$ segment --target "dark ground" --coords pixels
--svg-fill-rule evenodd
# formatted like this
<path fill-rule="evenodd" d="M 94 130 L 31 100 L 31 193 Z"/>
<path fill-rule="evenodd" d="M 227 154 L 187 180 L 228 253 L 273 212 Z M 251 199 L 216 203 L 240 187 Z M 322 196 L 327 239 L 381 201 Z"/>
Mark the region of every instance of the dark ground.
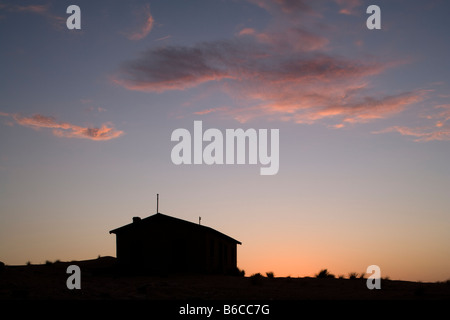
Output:
<path fill-rule="evenodd" d="M 98 259 L 68 262 L 57 262 L 43 265 L 7 266 L 0 271 L 0 300 L 143 300 L 181 300 L 204 301 L 227 300 L 240 301 L 245 300 L 284 301 L 301 300 L 445 300 L 450 300 L 450 282 L 430 283 L 422 283 L 406 281 L 381 280 L 381 290 L 368 290 L 365 279 L 299 278 L 270 278 L 264 277 L 258 280 L 248 277 L 216 275 L 184 275 L 180 274 L 162 275 L 124 275 L 114 270 L 115 259 L 111 257 L 103 257 Z M 66 273 L 66 268 L 72 264 L 78 265 L 81 269 L 81 290 L 69 290 L 66 286 L 66 280 L 71 275 Z"/>

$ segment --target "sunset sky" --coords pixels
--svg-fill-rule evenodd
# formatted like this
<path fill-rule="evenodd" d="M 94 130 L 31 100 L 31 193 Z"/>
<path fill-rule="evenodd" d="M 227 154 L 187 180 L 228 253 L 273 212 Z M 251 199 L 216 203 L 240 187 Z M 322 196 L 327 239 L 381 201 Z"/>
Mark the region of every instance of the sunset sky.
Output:
<path fill-rule="evenodd" d="M 156 193 L 160 194 L 159 212 L 185 220 L 206 225 L 243 242 L 238 248 L 238 266 L 248 274 L 271 271 L 277 276 L 312 276 L 324 268 L 337 275 L 366 271 L 368 265 L 379 265 L 384 278 L 419 281 L 442 281 L 450 279 L 450 23 L 450 2 L 445 0 L 396 0 L 374 1 L 352 0 L 313 0 L 71 1 L 0 1 L 0 260 L 9 265 L 90 259 L 115 254 L 115 236 L 108 231 L 131 222 L 134 216 L 146 217 L 156 212 Z M 259 174 L 260 165 L 173 165 L 171 133 L 179 127 L 193 131 L 194 120 L 202 120 L 204 129 L 280 129 L 279 173 L 266 176 Z M 66 28 L 67 7 L 73 3 L 81 7 L 81 31 Z M 373 3 L 381 8 L 381 30 L 368 30 L 366 8 Z"/>

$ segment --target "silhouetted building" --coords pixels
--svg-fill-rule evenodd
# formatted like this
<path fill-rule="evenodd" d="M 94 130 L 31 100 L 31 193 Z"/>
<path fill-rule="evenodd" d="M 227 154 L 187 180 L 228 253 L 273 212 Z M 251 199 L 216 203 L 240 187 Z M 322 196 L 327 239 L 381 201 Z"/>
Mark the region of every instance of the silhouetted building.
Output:
<path fill-rule="evenodd" d="M 181 272 L 222 273 L 229 273 L 235 271 L 237 266 L 237 246 L 240 242 L 228 236 L 209 227 L 165 215 L 160 212 L 146 218 L 133 217 L 132 223 L 110 231 L 116 235 L 116 252 L 118 264 L 142 270 L 162 272 L 170 271 Z"/>

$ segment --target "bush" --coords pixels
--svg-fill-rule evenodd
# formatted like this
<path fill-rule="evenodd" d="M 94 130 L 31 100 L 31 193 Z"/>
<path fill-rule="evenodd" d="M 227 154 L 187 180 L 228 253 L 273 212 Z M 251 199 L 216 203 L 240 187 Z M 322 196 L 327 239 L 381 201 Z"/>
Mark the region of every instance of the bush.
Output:
<path fill-rule="evenodd" d="M 335 275 L 331 274 L 327 269 L 322 269 L 317 275 L 316 273 L 316 278 L 335 278 Z"/>
<path fill-rule="evenodd" d="M 229 273 L 232 274 L 230 275 L 244 277 L 245 275 L 245 270 L 242 269 L 242 270 L 237 267 Z"/>
<path fill-rule="evenodd" d="M 352 273 L 349 273 L 348 278 L 354 280 L 352 279 L 357 279 L 358 277 L 358 273 L 354 272 L 350 272 Z"/>
<path fill-rule="evenodd" d="M 255 285 L 260 285 L 262 283 L 262 279 L 265 278 L 260 274 L 262 273 L 256 273 L 252 275 L 251 274 L 250 279 L 252 284 Z"/>
<path fill-rule="evenodd" d="M 270 271 L 271 272 L 266 272 L 266 274 L 267 278 L 274 278 L 274 273 Z"/>

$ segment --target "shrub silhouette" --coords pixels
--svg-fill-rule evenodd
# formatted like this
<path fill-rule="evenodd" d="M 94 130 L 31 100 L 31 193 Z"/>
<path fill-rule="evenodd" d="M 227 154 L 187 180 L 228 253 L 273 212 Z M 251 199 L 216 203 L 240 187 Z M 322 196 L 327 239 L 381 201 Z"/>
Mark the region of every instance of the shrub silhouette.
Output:
<path fill-rule="evenodd" d="M 231 275 L 236 276 L 244 277 L 245 275 L 245 270 L 242 269 L 242 270 L 237 267 L 230 272 Z"/>
<path fill-rule="evenodd" d="M 260 274 L 262 273 L 256 273 L 250 276 L 250 280 L 253 285 L 260 285 L 262 282 L 262 278 L 263 280 L 264 276 Z"/>
<path fill-rule="evenodd" d="M 322 269 L 317 275 L 316 273 L 316 278 L 335 278 L 335 275 L 331 274 L 327 269 Z"/>
<path fill-rule="evenodd" d="M 354 280 L 352 279 L 357 279 L 358 277 L 358 273 L 354 272 L 350 272 L 352 273 L 349 273 L 348 278 Z"/>
<path fill-rule="evenodd" d="M 274 273 L 270 271 L 271 272 L 266 272 L 266 274 L 267 278 L 274 278 Z"/>

